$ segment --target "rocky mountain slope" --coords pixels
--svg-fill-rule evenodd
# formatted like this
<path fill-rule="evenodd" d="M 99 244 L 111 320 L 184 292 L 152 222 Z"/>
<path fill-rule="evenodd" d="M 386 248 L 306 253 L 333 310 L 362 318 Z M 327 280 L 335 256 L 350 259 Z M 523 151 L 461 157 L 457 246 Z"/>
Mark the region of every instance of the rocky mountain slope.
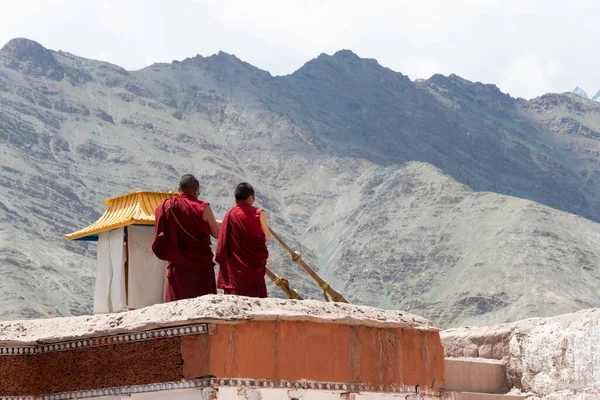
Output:
<path fill-rule="evenodd" d="M 275 77 L 225 53 L 152 66 L 132 73 L 110 64 L 49 50 L 27 39 L 14 39 L 0 50 L 0 269 L 0 316 L 5 319 L 90 313 L 96 245 L 68 242 L 61 236 L 93 222 L 103 210 L 102 200 L 136 190 L 173 190 L 181 174 L 191 172 L 200 177 L 202 196 L 211 202 L 219 218 L 232 203 L 232 190 L 240 180 L 252 181 L 275 229 L 312 265 L 352 302 L 407 310 L 428 317 L 440 326 L 499 322 L 535 315 L 551 315 L 600 304 L 600 292 L 593 288 L 600 277 L 600 195 L 599 190 L 600 104 L 572 95 L 546 95 L 531 101 L 511 98 L 493 86 L 470 82 L 453 75 L 412 82 L 406 77 L 347 51 L 317 57 L 290 76 Z M 271 243 L 270 267 L 288 277 L 306 297 L 320 298 L 320 290 Z"/>

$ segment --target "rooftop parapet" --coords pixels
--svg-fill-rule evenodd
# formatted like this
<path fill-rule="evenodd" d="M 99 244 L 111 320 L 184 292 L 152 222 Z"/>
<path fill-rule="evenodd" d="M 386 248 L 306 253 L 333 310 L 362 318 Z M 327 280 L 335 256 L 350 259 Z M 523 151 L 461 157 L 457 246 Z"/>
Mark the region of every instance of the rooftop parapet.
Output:
<path fill-rule="evenodd" d="M 217 390 L 221 387 L 268 388 L 290 388 L 355 392 L 402 393 L 437 397 L 444 385 L 444 355 L 438 331 L 426 319 L 407 313 L 346 304 L 272 299 L 257 299 L 233 296 L 206 296 L 199 298 L 157 305 L 129 312 L 86 316 L 0 323 L 0 396 L 71 396 L 63 398 L 82 398 L 160 390 L 191 388 Z"/>

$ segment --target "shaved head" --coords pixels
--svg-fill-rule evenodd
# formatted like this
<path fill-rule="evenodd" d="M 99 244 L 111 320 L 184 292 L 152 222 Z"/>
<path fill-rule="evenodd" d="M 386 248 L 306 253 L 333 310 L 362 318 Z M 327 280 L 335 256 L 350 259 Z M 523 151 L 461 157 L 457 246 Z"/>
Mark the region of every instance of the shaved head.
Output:
<path fill-rule="evenodd" d="M 246 182 L 241 182 L 243 183 L 238 184 L 235 190 L 235 197 L 236 201 L 245 201 L 249 199 L 250 197 L 255 195 L 255 193 L 253 188 L 250 184 Z"/>
<path fill-rule="evenodd" d="M 181 177 L 179 184 L 179 190 L 180 192 L 191 193 L 195 191 L 199 190 L 199 182 L 194 176 L 190 174 L 187 174 Z"/>

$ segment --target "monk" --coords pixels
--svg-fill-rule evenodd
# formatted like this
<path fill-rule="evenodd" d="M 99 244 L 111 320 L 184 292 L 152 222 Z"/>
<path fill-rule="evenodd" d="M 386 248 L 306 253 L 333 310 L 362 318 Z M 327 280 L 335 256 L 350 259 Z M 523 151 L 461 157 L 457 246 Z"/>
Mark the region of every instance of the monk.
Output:
<path fill-rule="evenodd" d="M 224 294 L 263 298 L 267 298 L 267 290 L 265 280 L 266 265 L 268 254 L 266 243 L 271 236 L 267 222 L 267 217 L 265 211 L 253 206 L 256 199 L 253 187 L 248 183 L 244 182 L 237 185 L 235 192 L 236 205 L 227 212 L 223 220 L 216 250 L 216 260 L 220 264 L 217 282 L 217 287 L 224 290 Z"/>
<path fill-rule="evenodd" d="M 152 248 L 156 255 L 161 259 L 168 261 L 167 268 L 167 282 L 165 298 L 165 302 L 169 302 L 211 294 L 216 294 L 216 287 L 213 256 L 210 237 L 218 238 L 220 229 L 208 202 L 198 200 L 200 189 L 199 181 L 192 175 L 188 174 L 182 177 L 179 184 L 179 194 L 164 201 L 156 210 L 155 238 Z"/>

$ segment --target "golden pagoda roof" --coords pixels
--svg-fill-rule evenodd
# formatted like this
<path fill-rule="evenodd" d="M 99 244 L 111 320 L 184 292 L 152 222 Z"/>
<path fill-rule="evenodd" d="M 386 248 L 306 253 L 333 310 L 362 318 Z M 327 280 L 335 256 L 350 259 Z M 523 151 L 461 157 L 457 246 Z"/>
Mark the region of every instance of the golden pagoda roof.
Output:
<path fill-rule="evenodd" d="M 83 239 L 92 240 L 97 237 L 98 233 L 121 227 L 135 224 L 148 225 L 153 225 L 155 221 L 155 209 L 166 199 L 174 196 L 178 192 L 135 192 L 127 195 L 106 200 L 107 208 L 103 215 L 95 222 L 91 225 L 76 232 L 65 235 L 67 239 L 72 240 Z"/>

